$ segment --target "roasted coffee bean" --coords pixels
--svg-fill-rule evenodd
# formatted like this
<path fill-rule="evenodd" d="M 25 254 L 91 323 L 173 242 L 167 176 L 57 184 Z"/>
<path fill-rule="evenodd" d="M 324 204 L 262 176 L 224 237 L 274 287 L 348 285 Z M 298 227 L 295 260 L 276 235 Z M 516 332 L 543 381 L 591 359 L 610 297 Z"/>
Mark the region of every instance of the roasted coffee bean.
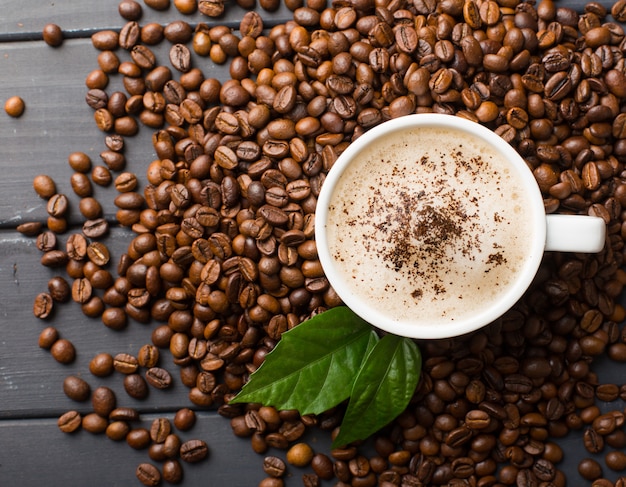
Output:
<path fill-rule="evenodd" d="M 587 480 L 593 480 L 597 479 L 602 476 L 602 468 L 598 462 L 590 458 L 585 458 L 579 462 L 578 467 L 578 471 L 581 476 Z"/>
<path fill-rule="evenodd" d="M 174 44 L 170 50 L 170 54 L 169 55 L 172 66 L 177 70 L 184 73 L 189 71 L 191 68 L 191 54 L 188 48 L 183 44 Z"/>
<path fill-rule="evenodd" d="M 76 355 L 76 351 L 73 344 L 68 340 L 62 338 L 58 340 L 51 346 L 50 351 L 53 358 L 58 362 L 62 364 L 69 364 L 75 361 Z"/>
<path fill-rule="evenodd" d="M 26 107 L 24 100 L 18 96 L 13 96 L 8 98 L 5 102 L 4 107 L 6 113 L 10 116 L 16 118 L 20 117 L 23 114 Z"/>
<path fill-rule="evenodd" d="M 33 187 L 36 193 L 41 197 L 47 199 L 56 194 L 56 184 L 50 176 L 43 174 L 36 176 L 33 180 Z"/>
<path fill-rule="evenodd" d="M 59 47 L 63 42 L 64 36 L 61 28 L 57 25 L 52 23 L 47 23 L 43 28 L 42 33 L 43 39 L 45 43 L 52 47 Z"/>
<path fill-rule="evenodd" d="M 71 296 L 71 289 L 67 281 L 63 277 L 59 276 L 55 276 L 48 281 L 48 289 L 49 293 L 53 300 L 59 302 L 63 303 L 68 301 Z"/>
<path fill-rule="evenodd" d="M 175 416 L 173 421 L 176 428 L 182 431 L 186 431 L 190 429 L 195 423 L 196 418 L 195 413 L 192 409 L 186 408 L 182 408 L 176 412 Z"/>
<path fill-rule="evenodd" d="M 63 389 L 65 394 L 71 399 L 77 401 L 85 401 L 89 398 L 91 393 L 91 389 L 88 383 L 83 379 L 79 377 L 75 376 L 69 376 L 64 379 L 63 385 Z"/>
<path fill-rule="evenodd" d="M 94 375 L 100 377 L 104 377 L 110 375 L 114 371 L 113 362 L 113 358 L 110 354 L 106 353 L 99 353 L 92 358 L 89 365 L 90 372 Z"/>
<path fill-rule="evenodd" d="M 152 422 L 150 430 L 150 435 L 153 442 L 159 443 L 163 443 L 171 431 L 171 425 L 168 419 L 163 417 L 161 418 L 157 418 Z"/>
<path fill-rule="evenodd" d="M 156 486 L 160 485 L 161 481 L 161 473 L 157 467 L 149 463 L 141 463 L 136 470 L 136 476 L 141 483 L 146 486 Z"/>
<path fill-rule="evenodd" d="M 172 383 L 172 378 L 169 372 L 162 368 L 156 367 L 152 367 L 146 371 L 145 377 L 149 384 L 154 387 L 158 389 L 164 389 L 170 387 Z"/>
<path fill-rule="evenodd" d="M 136 372 L 139 365 L 137 359 L 131 355 L 126 353 L 121 353 L 114 356 L 113 365 L 116 371 L 125 374 L 131 374 Z"/>
<path fill-rule="evenodd" d="M 53 327 L 47 327 L 42 330 L 39 336 L 38 343 L 39 347 L 45 349 L 50 349 L 55 342 L 59 339 L 59 334 L 57 329 Z"/>
<path fill-rule="evenodd" d="M 150 368 L 155 367 L 158 363 L 160 354 L 158 349 L 155 345 L 147 344 L 140 348 L 137 357 L 138 364 L 143 367 Z"/>
<path fill-rule="evenodd" d="M 149 392 L 148 384 L 144 378 L 140 375 L 136 373 L 129 373 L 124 379 L 124 388 L 127 394 L 132 397 L 140 400 L 144 399 L 148 396 Z"/>
<path fill-rule="evenodd" d="M 209 451 L 208 445 L 202 440 L 195 439 L 191 439 L 181 444 L 180 449 L 180 458 L 188 463 L 194 463 L 199 462 L 207 458 Z"/>
<path fill-rule="evenodd" d="M 305 443 L 297 443 L 290 448 L 287 452 L 286 458 L 288 463 L 295 466 L 302 467 L 309 465 L 314 455 L 313 451 L 309 445 Z"/>
<path fill-rule="evenodd" d="M 116 400 L 115 393 L 109 388 L 105 386 L 100 386 L 93 391 L 91 399 L 94 412 L 103 417 L 108 417 L 110 413 L 116 406 Z"/>
<path fill-rule="evenodd" d="M 107 234 L 109 229 L 108 223 L 106 219 L 102 218 L 95 218 L 97 219 L 88 220 L 83 224 L 82 231 L 86 237 L 95 239 L 100 238 Z"/>
<path fill-rule="evenodd" d="M 608 468 L 615 471 L 622 471 L 626 469 L 626 454 L 621 451 L 617 450 L 609 452 L 605 455 L 605 462 Z"/>
<path fill-rule="evenodd" d="M 71 433 L 75 431 L 81 427 L 82 421 L 81 414 L 77 411 L 71 410 L 61 415 L 57 421 L 57 425 L 62 432 L 67 433 Z"/>
<path fill-rule="evenodd" d="M 268 476 L 279 478 L 285 475 L 286 470 L 286 466 L 284 461 L 280 458 L 275 456 L 268 456 L 264 458 L 263 465 L 263 469 Z"/>
<path fill-rule="evenodd" d="M 181 482 L 183 478 L 183 471 L 182 467 L 177 459 L 167 459 L 163 464 L 162 468 L 162 472 L 163 480 L 172 484 L 177 484 Z"/>

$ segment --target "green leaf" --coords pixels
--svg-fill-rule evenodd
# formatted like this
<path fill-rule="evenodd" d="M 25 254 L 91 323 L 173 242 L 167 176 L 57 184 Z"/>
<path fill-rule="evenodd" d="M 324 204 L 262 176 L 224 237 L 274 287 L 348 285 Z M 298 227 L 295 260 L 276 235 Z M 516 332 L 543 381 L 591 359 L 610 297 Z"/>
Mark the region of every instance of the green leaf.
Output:
<path fill-rule="evenodd" d="M 261 367 L 251 375 L 249 380 L 231 403 L 251 402 L 274 406 L 278 409 L 296 409 L 302 414 L 319 414 L 330 409 L 348 398 L 355 377 L 359 371 L 363 361 L 378 339 L 371 326 L 346 307 L 335 307 L 300 324 L 282 335 L 281 339 L 273 351 L 267 355 Z"/>
<path fill-rule="evenodd" d="M 339 447 L 357 440 L 364 440 L 396 418 L 407 406 L 415 390 L 420 376 L 422 359 L 419 349 L 411 339 L 386 334 L 375 346 L 366 358 L 353 386 L 348 405 L 339 433 L 333 442 L 333 448 Z"/>

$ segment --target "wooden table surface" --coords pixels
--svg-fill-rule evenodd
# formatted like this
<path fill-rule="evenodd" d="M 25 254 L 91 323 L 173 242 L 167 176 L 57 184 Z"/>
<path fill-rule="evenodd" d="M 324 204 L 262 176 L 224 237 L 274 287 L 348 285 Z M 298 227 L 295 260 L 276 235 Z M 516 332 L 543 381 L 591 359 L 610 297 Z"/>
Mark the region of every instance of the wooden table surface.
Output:
<path fill-rule="evenodd" d="M 142 345 L 150 342 L 151 325 L 133 323 L 121 333 L 108 329 L 97 319 L 85 318 L 76 302 L 58 307 L 53 319 L 43 323 L 32 314 L 32 303 L 36 294 L 46 290 L 48 279 L 59 272 L 39 265 L 40 254 L 32 238 L 25 237 L 15 230 L 20 223 L 47 219 L 45 201 L 37 197 L 32 188 L 33 176 L 44 172 L 55 180 L 59 191 L 69 195 L 75 209 L 77 202 L 69 183 L 68 153 L 84 151 L 96 162 L 105 146 L 102 133 L 95 127 L 92 110 L 84 103 L 86 74 L 97 67 L 96 53 L 89 36 L 99 29 L 119 29 L 125 22 L 117 13 L 118 0 L 62 0 L 48 1 L 0 0 L 0 101 L 19 94 L 25 101 L 27 109 L 22 117 L 14 119 L 0 112 L 0 486 L 118 486 L 138 485 L 134 470 L 139 463 L 148 460 L 147 453 L 83 431 L 70 435 L 59 432 L 56 419 L 69 408 L 89 413 L 91 405 L 73 402 L 64 395 L 62 385 L 67 374 L 80 375 L 94 388 L 104 384 L 117 392 L 118 404 L 139 409 L 144 427 L 154 418 L 164 416 L 171 419 L 177 409 L 190 405 L 186 389 L 179 381 L 168 391 L 152 390 L 147 401 L 136 401 L 125 394 L 119 373 L 100 380 L 88 372 L 88 362 L 98 352 L 135 354 Z M 180 434 L 184 438 L 202 438 L 208 443 L 211 452 L 208 461 L 185 467 L 185 485 L 254 486 L 263 478 L 262 457 L 252 451 L 248 440 L 235 438 L 228 421 L 213 411 L 198 411 L 198 424 L 189 432 Z M 77 360 L 70 365 L 60 365 L 36 341 L 44 326 L 52 324 L 77 347 Z M 151 130 L 142 127 L 138 136 L 128 140 L 126 155 L 129 170 L 145 178 L 145 167 L 156 157 L 150 140 Z M 582 485 L 575 471 L 577 461 L 585 455 L 578 432 L 560 440 L 568 455 L 563 467 L 573 479 L 570 485 Z M 208 21 L 197 14 L 183 18 L 173 7 L 163 13 L 146 8 L 140 23 L 157 22 L 164 24 L 181 17 L 190 22 Z M 134 234 L 129 230 L 114 227 L 106 241 L 115 257 L 123 254 Z M 41 30 L 48 21 L 62 26 L 66 38 L 61 48 L 53 48 L 42 42 Z M 621 383 L 625 369 L 602 359 L 596 365 L 602 380 Z M 115 189 L 96 187 L 96 197 L 103 203 L 105 216 L 113 222 Z M 308 438 L 316 450 L 328 453 L 330 440 L 324 432 L 312 432 Z M 224 17 L 218 21 L 237 28 L 244 11 L 230 4 Z M 227 66 L 216 66 L 207 59 L 201 67 L 207 76 L 228 79 Z M 291 13 L 283 7 L 272 14 L 259 10 L 268 25 L 291 18 Z M 288 485 L 301 485 L 301 470 L 292 468 Z M 72 225 L 82 224 L 77 211 L 70 216 Z M 156 56 L 165 56 L 165 44 L 155 48 Z M 162 362 L 176 372 L 167 353 Z M 580 9 L 584 2 L 576 0 L 567 4 Z"/>

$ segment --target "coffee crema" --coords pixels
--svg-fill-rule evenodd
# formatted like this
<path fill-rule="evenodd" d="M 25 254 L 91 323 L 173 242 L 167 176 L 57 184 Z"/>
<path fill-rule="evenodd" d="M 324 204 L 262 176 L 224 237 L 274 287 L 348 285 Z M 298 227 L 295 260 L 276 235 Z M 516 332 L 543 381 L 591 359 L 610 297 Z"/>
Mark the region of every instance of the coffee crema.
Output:
<path fill-rule="evenodd" d="M 528 209 L 532 204 L 516 174 L 502 154 L 488 144 L 456 129 L 421 127 L 396 132 L 375 141 L 362 150 L 341 176 L 331 196 L 326 230 L 329 252 L 351 291 L 394 320 L 430 325 L 460 321 L 490 307 L 515 283 L 516 275 L 526 262 L 537 223 Z"/>

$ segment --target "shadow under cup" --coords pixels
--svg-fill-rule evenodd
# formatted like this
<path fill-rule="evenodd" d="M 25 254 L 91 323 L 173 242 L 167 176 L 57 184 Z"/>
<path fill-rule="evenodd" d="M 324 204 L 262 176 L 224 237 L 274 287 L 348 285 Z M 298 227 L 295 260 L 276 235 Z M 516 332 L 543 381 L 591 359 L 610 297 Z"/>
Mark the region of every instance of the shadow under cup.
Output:
<path fill-rule="evenodd" d="M 546 243 L 546 218 L 542 197 L 534 177 L 524 161 L 511 146 L 485 126 L 454 116 L 437 114 L 417 114 L 391 120 L 373 128 L 355 141 L 343 152 L 329 172 L 318 199 L 315 231 L 319 257 L 327 278 L 344 303 L 369 323 L 390 333 L 415 338 L 446 338 L 471 332 L 496 320 L 515 304 L 529 287 L 540 265 Z"/>

